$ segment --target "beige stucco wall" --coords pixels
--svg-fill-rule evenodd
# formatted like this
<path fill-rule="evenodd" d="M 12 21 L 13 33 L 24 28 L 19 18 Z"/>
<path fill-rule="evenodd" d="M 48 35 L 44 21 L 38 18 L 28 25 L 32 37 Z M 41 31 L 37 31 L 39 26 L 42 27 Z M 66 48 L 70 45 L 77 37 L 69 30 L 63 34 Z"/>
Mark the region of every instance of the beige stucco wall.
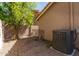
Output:
<path fill-rule="evenodd" d="M 76 45 L 79 49 L 79 3 L 75 2 L 77 3 L 73 3 L 74 11 L 73 10 L 74 14 L 74 28 L 76 28 L 77 32 L 77 37 L 76 41 Z"/>
<path fill-rule="evenodd" d="M 58 29 L 69 29 L 70 28 L 69 17 L 69 3 L 56 3 L 50 7 L 45 13 L 45 14 L 40 17 L 38 23 L 36 24 L 38 24 L 40 29 L 43 30 L 44 30 L 45 39 L 50 40 L 52 40 L 52 31 Z"/>

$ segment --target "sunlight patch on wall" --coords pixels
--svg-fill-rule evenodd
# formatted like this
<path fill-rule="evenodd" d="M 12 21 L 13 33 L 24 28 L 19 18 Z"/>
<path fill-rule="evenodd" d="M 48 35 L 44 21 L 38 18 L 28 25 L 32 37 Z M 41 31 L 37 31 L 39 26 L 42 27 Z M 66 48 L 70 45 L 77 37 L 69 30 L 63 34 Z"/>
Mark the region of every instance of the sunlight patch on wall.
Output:
<path fill-rule="evenodd" d="M 3 43 L 3 38 L 2 27 L 2 23 L 0 19 L 0 49 L 2 49 Z"/>

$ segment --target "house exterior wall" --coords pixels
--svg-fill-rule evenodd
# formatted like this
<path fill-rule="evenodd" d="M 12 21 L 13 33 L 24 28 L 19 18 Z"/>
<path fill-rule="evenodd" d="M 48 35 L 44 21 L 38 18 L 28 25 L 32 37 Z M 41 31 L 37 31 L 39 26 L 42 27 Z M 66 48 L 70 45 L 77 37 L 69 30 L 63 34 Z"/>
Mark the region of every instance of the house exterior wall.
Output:
<path fill-rule="evenodd" d="M 74 12 L 73 10 L 74 14 L 74 27 L 77 31 L 77 37 L 76 41 L 76 45 L 79 49 L 79 3 L 75 2 L 77 3 L 73 3 Z"/>
<path fill-rule="evenodd" d="M 44 32 L 44 38 L 51 41 L 52 39 L 52 35 L 53 37 L 52 32 L 53 30 L 62 29 L 69 29 L 70 27 L 70 19 L 69 21 L 70 17 L 70 13 L 69 10 L 70 12 L 69 7 L 69 3 L 56 3 L 50 7 L 45 13 L 45 14 L 40 17 L 38 22 L 37 23 L 39 26 L 40 30 L 43 30 Z"/>

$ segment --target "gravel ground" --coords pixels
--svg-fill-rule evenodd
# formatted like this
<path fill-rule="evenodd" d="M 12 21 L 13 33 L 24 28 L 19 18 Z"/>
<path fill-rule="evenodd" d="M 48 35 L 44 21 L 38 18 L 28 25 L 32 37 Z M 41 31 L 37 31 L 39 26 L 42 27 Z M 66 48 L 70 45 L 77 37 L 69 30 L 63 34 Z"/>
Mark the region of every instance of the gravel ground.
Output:
<path fill-rule="evenodd" d="M 20 40 L 14 40 L 6 42 L 4 42 L 2 50 L 0 50 L 0 56 L 67 56 L 65 54 L 58 51 L 52 48 L 53 49 L 48 48 L 44 42 L 40 40 L 36 41 L 32 39 L 22 39 Z M 75 56 L 78 56 L 79 54 L 78 50 L 77 52 L 76 50 Z"/>

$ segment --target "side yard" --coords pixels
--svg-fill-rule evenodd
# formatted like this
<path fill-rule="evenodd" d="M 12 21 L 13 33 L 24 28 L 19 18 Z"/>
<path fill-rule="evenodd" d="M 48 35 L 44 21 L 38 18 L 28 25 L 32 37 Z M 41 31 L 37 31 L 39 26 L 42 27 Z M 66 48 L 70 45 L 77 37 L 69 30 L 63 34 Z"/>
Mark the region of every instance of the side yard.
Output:
<path fill-rule="evenodd" d="M 52 48 L 52 49 L 47 47 L 47 45 L 44 41 L 38 40 L 36 41 L 32 39 L 23 39 L 19 40 L 16 40 L 5 42 L 2 50 L 0 50 L 0 55 L 3 56 L 66 56 L 66 54 L 60 52 Z M 75 54 L 77 57 L 79 54 L 79 53 L 77 50 Z"/>

